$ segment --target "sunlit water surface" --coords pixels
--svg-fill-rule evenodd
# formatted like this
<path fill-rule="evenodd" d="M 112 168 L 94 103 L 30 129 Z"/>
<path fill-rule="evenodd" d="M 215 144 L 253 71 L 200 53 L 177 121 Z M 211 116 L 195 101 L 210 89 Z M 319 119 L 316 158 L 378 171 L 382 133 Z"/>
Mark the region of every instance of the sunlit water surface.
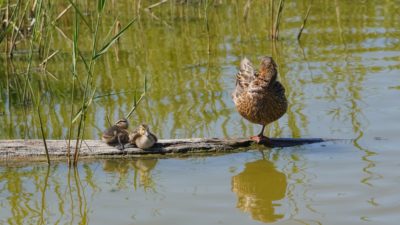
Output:
<path fill-rule="evenodd" d="M 315 1 L 300 43 L 295 38 L 309 3 L 305 1 L 286 1 L 281 29 L 281 40 L 273 44 L 268 38 L 269 17 L 268 4 L 253 0 L 246 22 L 243 18 L 244 1 L 216 1 L 208 10 L 208 32 L 203 8 L 194 3 L 184 4 L 167 3 L 154 10 L 155 17 L 141 10 L 141 18 L 120 41 L 118 48 L 110 50 L 103 60 L 96 64 L 96 77 L 97 96 L 109 96 L 95 99 L 89 111 L 85 136 L 96 140 L 107 125 L 107 116 L 114 120 L 126 114 L 134 103 L 133 90 L 141 91 L 145 75 L 148 79 L 149 91 L 130 122 L 134 125 L 145 121 L 160 138 L 217 137 L 240 137 L 252 135 L 261 128 L 240 118 L 230 98 L 234 85 L 234 77 L 241 58 L 247 56 L 256 63 L 261 55 L 272 55 L 279 65 L 280 79 L 286 88 L 289 105 L 288 113 L 277 122 L 271 125 L 267 133 L 275 137 L 320 137 L 346 139 L 342 141 L 289 148 L 247 152 L 213 156 L 174 158 L 118 159 L 81 162 L 78 168 L 69 170 L 65 163 L 21 165 L 2 162 L 0 169 L 0 224 L 250 224 L 271 223 L 296 224 L 396 224 L 400 219 L 400 160 L 400 100 L 400 1 L 324 1 Z M 33 85 L 41 85 L 46 91 L 42 109 L 46 119 L 45 129 L 51 139 L 63 139 L 67 136 L 70 105 L 70 75 L 71 59 L 63 36 L 55 31 L 51 41 L 60 52 L 47 67 L 58 80 L 37 73 Z M 19 88 L 25 58 L 20 56 L 10 62 L 0 58 L 4 66 L 0 67 L 0 139 L 40 138 L 39 124 L 32 108 L 22 106 Z M 118 2 L 109 13 L 109 26 L 117 15 L 123 24 L 138 12 L 126 1 Z M 73 14 L 68 14 L 58 22 L 70 38 Z M 81 46 L 90 45 L 83 40 Z"/>

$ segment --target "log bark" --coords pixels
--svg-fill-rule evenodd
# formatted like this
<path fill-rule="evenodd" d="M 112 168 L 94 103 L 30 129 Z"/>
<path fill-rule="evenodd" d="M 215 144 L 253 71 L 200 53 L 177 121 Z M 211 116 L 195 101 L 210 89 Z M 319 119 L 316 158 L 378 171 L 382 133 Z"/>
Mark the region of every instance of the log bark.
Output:
<path fill-rule="evenodd" d="M 190 139 L 170 139 L 160 140 L 151 149 L 143 150 L 135 147 L 129 144 L 125 145 L 125 149 L 121 151 L 113 146 L 110 146 L 98 140 L 85 140 L 82 144 L 80 152 L 80 157 L 94 157 L 107 156 L 130 155 L 166 154 L 173 154 L 193 152 L 199 153 L 220 152 L 236 152 L 240 150 L 256 149 L 260 146 L 256 144 L 251 140 L 242 138 L 236 139 L 201 138 L 200 138 L 194 138 Z M 16 159 L 33 160 L 44 159 L 46 155 L 42 140 L 0 140 L 0 160 L 9 160 Z M 287 147 L 308 144 L 330 141 L 336 141 L 340 139 L 307 138 L 271 138 L 272 146 L 268 147 Z M 63 140 L 47 140 L 47 145 L 51 159 L 62 158 L 66 159 L 67 147 L 67 141 Z M 75 140 L 70 143 L 72 151 L 75 145 Z"/>

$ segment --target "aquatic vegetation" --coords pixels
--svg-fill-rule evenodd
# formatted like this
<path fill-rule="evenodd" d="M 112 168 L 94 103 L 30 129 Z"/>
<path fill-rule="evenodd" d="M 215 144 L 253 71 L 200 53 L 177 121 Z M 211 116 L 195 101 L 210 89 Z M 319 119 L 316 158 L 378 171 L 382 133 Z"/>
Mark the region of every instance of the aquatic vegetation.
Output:
<path fill-rule="evenodd" d="M 50 43 L 51 36 L 47 34 L 56 30 L 63 34 L 66 40 L 73 44 L 66 45 L 70 48 L 72 63 L 71 76 L 71 95 L 70 99 L 71 105 L 68 138 L 68 144 L 75 133 L 76 141 L 73 160 L 75 166 L 78 161 L 79 151 L 85 131 L 87 110 L 93 101 L 96 93 L 96 85 L 93 80 L 97 79 L 95 72 L 95 62 L 108 51 L 111 46 L 118 41 L 125 32 L 137 19 L 133 17 L 125 26 L 121 28 L 121 23 L 117 20 L 113 23 L 118 25 L 118 30 L 113 26 L 108 29 L 116 31 L 113 36 L 104 36 L 99 32 L 107 0 L 98 0 L 94 20 L 93 17 L 90 25 L 87 18 L 82 11 L 80 4 L 71 0 L 69 5 L 56 16 L 52 13 L 54 9 L 51 1 L 37 0 L 39 1 L 29 2 L 18 1 L 15 5 L 8 2 L 3 10 L 5 11 L 3 25 L 0 36 L 0 42 L 4 40 L 6 47 L 6 53 L 9 58 L 12 58 L 15 52 L 17 41 L 20 42 L 24 41 L 29 43 L 29 50 L 27 54 L 26 65 L 26 71 L 23 75 L 22 103 L 37 106 L 37 113 L 40 124 L 41 132 L 47 154 L 46 141 L 42 118 L 40 112 L 40 107 L 42 96 L 48 91 L 41 88 L 32 86 L 33 80 L 32 66 L 34 61 L 34 53 L 39 51 L 38 60 L 42 57 L 41 53 L 54 47 L 43 43 Z M 72 41 L 57 25 L 57 21 L 67 13 L 71 8 L 73 11 L 73 34 Z M 80 40 L 82 33 L 89 34 L 90 48 L 82 47 Z M 56 55 L 58 51 L 54 51 L 53 53 L 48 55 L 39 65 L 43 71 L 46 71 L 46 66 L 50 59 Z M 76 110 L 74 105 L 76 101 L 81 101 L 80 107 Z M 70 158 L 70 148 L 68 148 L 68 158 Z M 78 67 L 78 64 L 83 64 L 83 67 Z M 74 92 L 80 91 L 79 96 Z M 137 104 L 135 101 L 134 107 L 135 109 Z M 48 156 L 48 163 L 51 163 Z M 78 22 L 83 20 L 83 24 Z M 89 50 L 90 54 L 85 53 Z"/>
<path fill-rule="evenodd" d="M 396 49 L 398 35 L 393 27 L 397 27 L 398 21 L 394 18 L 375 20 L 393 14 L 396 8 L 394 3 L 386 2 L 376 7 L 367 2 L 364 7 L 356 7 L 340 1 L 324 1 L 314 2 L 299 44 L 296 38 L 312 0 L 290 2 L 285 0 L 279 25 L 279 37 L 277 41 L 271 41 L 271 27 L 276 18 L 280 2 L 275 0 L 273 18 L 270 5 L 272 1 L 232 1 L 228 0 L 202 1 L 138 1 L 106 1 L 100 18 L 96 49 L 97 57 L 93 62 L 91 74 L 88 69 L 93 56 L 93 35 L 95 31 L 99 6 L 99 1 L 1 1 L 1 18 L 7 18 L 0 29 L 1 38 L 0 77 L 0 139 L 11 139 L 80 139 L 99 139 L 103 130 L 119 118 L 128 116 L 134 126 L 146 122 L 159 137 L 166 138 L 249 136 L 255 132 L 256 127 L 242 120 L 235 110 L 229 94 L 233 89 L 233 76 L 242 57 L 246 56 L 255 59 L 262 55 L 272 55 L 279 66 L 280 80 L 285 87 L 289 103 L 287 115 L 266 129 L 266 135 L 275 136 L 298 137 L 308 136 L 314 129 L 315 117 L 309 116 L 316 106 L 328 110 L 327 121 L 350 121 L 358 131 L 362 123 L 363 93 L 368 72 L 397 68 L 395 53 L 387 53 Z M 138 18 L 119 38 L 112 40 L 133 18 Z M 381 50 L 388 54 L 383 62 L 374 58 Z M 349 102 L 338 107 L 337 102 Z M 74 155 L 75 145 L 69 150 Z M 32 24 L 33 18 L 42 15 Z M 20 25 L 25 28 L 16 29 Z"/>

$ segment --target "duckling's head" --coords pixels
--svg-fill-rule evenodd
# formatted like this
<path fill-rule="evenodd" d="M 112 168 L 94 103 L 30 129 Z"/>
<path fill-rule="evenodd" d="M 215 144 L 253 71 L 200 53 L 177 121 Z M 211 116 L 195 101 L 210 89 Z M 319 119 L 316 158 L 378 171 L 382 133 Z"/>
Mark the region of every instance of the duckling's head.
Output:
<path fill-rule="evenodd" d="M 277 76 L 277 66 L 275 62 L 272 57 L 266 56 L 265 56 L 261 58 L 260 71 L 260 76 L 270 80 L 273 81 L 275 81 Z"/>
<path fill-rule="evenodd" d="M 143 135 L 147 136 L 149 132 L 149 127 L 145 124 L 141 124 L 138 129 L 138 133 L 141 135 Z"/>
<path fill-rule="evenodd" d="M 123 118 L 119 120 L 115 123 L 118 127 L 119 127 L 123 129 L 127 129 L 129 125 L 128 120 L 124 118 Z"/>

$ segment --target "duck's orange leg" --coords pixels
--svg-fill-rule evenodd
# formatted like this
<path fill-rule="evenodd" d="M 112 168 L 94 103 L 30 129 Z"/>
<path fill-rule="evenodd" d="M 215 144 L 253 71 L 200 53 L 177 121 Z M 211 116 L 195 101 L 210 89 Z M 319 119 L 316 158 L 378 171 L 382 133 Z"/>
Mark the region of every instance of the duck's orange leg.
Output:
<path fill-rule="evenodd" d="M 272 144 L 271 140 L 267 137 L 263 135 L 265 127 L 265 125 L 263 125 L 261 132 L 256 136 L 251 136 L 250 139 L 254 141 L 258 144 L 262 144 L 266 145 L 271 146 Z"/>

